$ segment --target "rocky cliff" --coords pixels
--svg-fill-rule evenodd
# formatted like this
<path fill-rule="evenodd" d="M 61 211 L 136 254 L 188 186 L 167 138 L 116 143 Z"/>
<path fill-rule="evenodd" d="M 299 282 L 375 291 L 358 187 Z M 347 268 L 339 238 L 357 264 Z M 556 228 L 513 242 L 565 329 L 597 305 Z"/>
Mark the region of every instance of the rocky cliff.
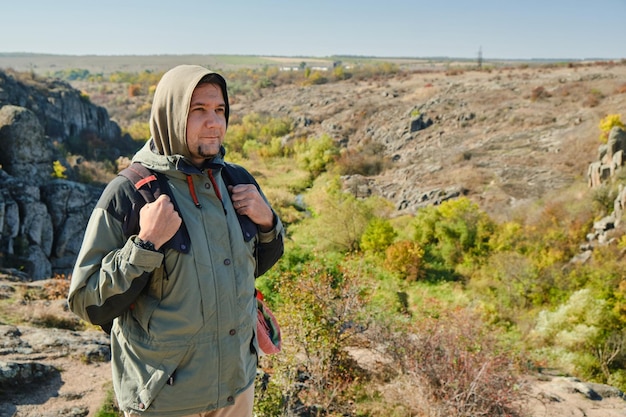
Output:
<path fill-rule="evenodd" d="M 0 107 L 7 105 L 13 105 L 29 109 L 34 113 L 42 127 L 45 135 L 52 141 L 66 142 L 70 138 L 78 136 L 87 132 L 93 132 L 106 142 L 113 143 L 119 140 L 121 136 L 121 129 L 115 122 L 111 121 L 105 108 L 93 104 L 79 91 L 62 81 L 49 78 L 39 78 L 33 75 L 29 79 L 23 74 L 11 74 L 0 71 Z"/>
<path fill-rule="evenodd" d="M 0 266 L 21 270 L 34 280 L 48 278 L 57 273 L 69 273 L 77 254 L 88 217 L 103 187 L 85 185 L 72 180 L 72 171 L 68 169 L 68 179 L 58 179 L 53 176 L 55 161 L 63 166 L 67 164 L 60 149 L 70 150 L 69 140 L 87 135 L 99 138 L 109 152 L 119 153 L 130 146 L 130 138 L 122 136 L 119 126 L 109 119 L 106 109 L 95 105 L 82 97 L 80 92 L 63 82 L 46 80 L 42 81 L 31 80 L 21 81 L 0 71 Z"/>

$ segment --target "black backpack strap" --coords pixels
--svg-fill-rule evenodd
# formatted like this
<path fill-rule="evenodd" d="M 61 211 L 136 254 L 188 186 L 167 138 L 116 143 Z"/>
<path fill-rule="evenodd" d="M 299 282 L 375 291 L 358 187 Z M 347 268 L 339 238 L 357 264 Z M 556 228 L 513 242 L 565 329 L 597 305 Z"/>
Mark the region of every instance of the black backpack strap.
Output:
<path fill-rule="evenodd" d="M 254 184 L 260 193 L 260 187 L 256 181 L 249 172 L 242 167 L 228 163 L 225 164 L 221 171 L 222 175 L 227 186 L 229 185 L 246 184 Z M 258 227 L 248 216 L 237 214 L 238 220 L 241 226 L 245 242 L 250 241 L 258 232 Z"/>
<path fill-rule="evenodd" d="M 142 207 L 147 203 L 155 201 L 163 192 L 169 196 L 176 210 L 180 213 L 176 202 L 172 195 L 166 177 L 145 167 L 141 163 L 135 162 L 118 174 L 129 179 L 137 192 L 136 196 L 132 196 L 132 210 L 124 217 L 123 228 L 125 236 L 128 237 L 138 232 L 139 228 L 139 213 Z M 186 227 L 183 222 L 174 236 L 167 242 L 163 245 L 163 249 L 173 249 L 183 253 L 188 253 L 190 249 L 190 238 Z"/>
<path fill-rule="evenodd" d="M 255 250 L 256 265 L 255 272 L 255 277 L 259 277 L 269 270 L 280 258 L 283 254 L 284 246 L 282 234 L 270 242 L 257 244 Z M 242 167 L 234 164 L 226 163 L 222 169 L 222 175 L 226 185 L 249 184 L 254 184 L 261 193 L 260 186 L 249 172 Z M 244 240 L 248 241 L 258 233 L 258 226 L 247 216 L 237 214 L 244 236 Z"/>
<path fill-rule="evenodd" d="M 152 171 L 144 166 L 141 163 L 135 162 L 118 174 L 124 176 L 132 182 L 135 188 L 141 195 L 143 197 L 144 203 L 149 203 L 155 201 L 161 194 L 161 182 L 157 173 Z"/>

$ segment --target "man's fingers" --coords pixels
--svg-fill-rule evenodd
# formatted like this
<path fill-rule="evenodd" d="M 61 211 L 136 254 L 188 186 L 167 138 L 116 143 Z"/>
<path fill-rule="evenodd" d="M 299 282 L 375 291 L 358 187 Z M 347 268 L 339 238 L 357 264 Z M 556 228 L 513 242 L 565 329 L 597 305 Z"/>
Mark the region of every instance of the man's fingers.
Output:
<path fill-rule="evenodd" d="M 161 202 L 163 203 L 170 202 L 170 197 L 166 194 L 162 194 L 154 201 L 157 202 Z"/>

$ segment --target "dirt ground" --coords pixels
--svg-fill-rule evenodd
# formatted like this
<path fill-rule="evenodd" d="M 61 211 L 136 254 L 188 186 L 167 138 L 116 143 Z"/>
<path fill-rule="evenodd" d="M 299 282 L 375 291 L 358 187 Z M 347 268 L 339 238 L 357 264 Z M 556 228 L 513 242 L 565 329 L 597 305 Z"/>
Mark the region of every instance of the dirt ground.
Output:
<path fill-rule="evenodd" d="M 0 417 L 41 417 L 64 416 L 94 416 L 104 403 L 107 392 L 111 387 L 111 370 L 109 362 L 89 364 L 65 357 L 46 361 L 46 363 L 54 366 L 61 371 L 57 377 L 35 386 L 31 386 L 24 390 L 7 390 L 0 393 Z"/>
<path fill-rule="evenodd" d="M 93 416 L 102 405 L 111 386 L 110 363 L 88 364 L 65 357 L 46 361 L 61 370 L 59 377 L 25 391 L 11 391 L 0 393 L 0 417 L 10 417 Z M 626 417 L 626 400 L 617 396 L 610 396 L 593 399 L 588 397 L 586 385 L 562 378 L 539 378 L 535 376 L 528 376 L 531 387 L 530 394 L 527 398 L 528 417 Z"/>

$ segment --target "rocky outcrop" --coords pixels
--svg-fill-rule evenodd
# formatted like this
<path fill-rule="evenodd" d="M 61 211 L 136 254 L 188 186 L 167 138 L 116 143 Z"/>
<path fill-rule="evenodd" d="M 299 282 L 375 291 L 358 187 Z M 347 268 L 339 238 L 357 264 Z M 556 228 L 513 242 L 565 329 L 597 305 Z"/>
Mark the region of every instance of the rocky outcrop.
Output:
<path fill-rule="evenodd" d="M 4 72 L 0 71 L 0 107 L 11 105 L 22 107 L 30 110 L 35 114 L 45 133 L 53 141 L 66 142 L 69 138 L 78 136 L 87 131 L 93 132 L 104 141 L 111 143 L 117 141 L 121 136 L 121 130 L 117 124 L 110 120 L 106 109 L 94 105 L 80 92 L 61 80 L 49 79 L 38 80 L 34 76 L 29 79 L 18 80 Z"/>
<path fill-rule="evenodd" d="M 104 400 L 105 384 L 110 384 L 111 377 L 110 364 L 110 345 L 107 335 L 100 331 L 77 331 L 49 328 L 38 328 L 25 325 L 14 326 L 0 325 L 0 416 L 54 416 L 79 417 L 96 414 Z"/>
<path fill-rule="evenodd" d="M 50 142 L 46 140 L 42 126 L 34 113 L 25 108 L 12 105 L 0 106 L 0 163 L 5 171 L 16 177 L 27 178 L 32 184 L 41 184 L 50 179 L 53 156 L 53 150 Z"/>
<path fill-rule="evenodd" d="M 0 249 L 6 267 L 12 267 L 24 271 L 34 280 L 49 278 L 55 273 L 68 274 L 77 255 L 87 220 L 103 188 L 66 180 L 54 179 L 49 175 L 52 170 L 52 161 L 40 161 L 37 168 L 33 164 L 30 170 L 33 174 L 23 175 L 29 169 L 25 166 L 8 163 L 6 169 L 0 169 Z M 17 148 L 23 145 L 27 147 L 29 142 L 12 144 Z M 0 153 L 5 154 L 4 148 L 0 145 Z"/>
<path fill-rule="evenodd" d="M 587 173 L 588 183 L 591 188 L 597 188 L 603 186 L 613 178 L 622 170 L 624 163 L 624 154 L 626 151 L 626 130 L 616 126 L 610 132 L 607 143 L 599 147 L 598 160 L 591 163 Z M 618 184 L 618 192 L 613 204 L 613 212 L 598 221 L 594 222 L 593 229 L 587 236 L 587 242 L 581 245 L 581 253 L 576 256 L 573 260 L 575 262 L 584 262 L 591 257 L 591 253 L 595 245 L 601 245 L 611 243 L 613 240 L 610 235 L 611 230 L 615 229 L 622 221 L 623 216 L 626 209 L 626 189 L 623 184 Z"/>
<path fill-rule="evenodd" d="M 626 130 L 616 126 L 610 131 L 608 139 L 606 144 L 599 147 L 598 156 L 598 160 L 590 164 L 587 175 L 590 188 L 597 187 L 602 185 L 606 180 L 615 175 L 616 171 L 620 169 L 624 163 L 624 154 L 626 151 Z"/>
<path fill-rule="evenodd" d="M 120 136 L 119 127 L 108 119 L 106 111 L 80 99 L 80 93 L 63 83 L 50 82 L 48 93 L 33 87 L 29 88 L 0 72 L 0 266 L 23 271 L 33 280 L 45 279 L 55 274 L 68 274 L 77 255 L 88 218 L 103 188 L 87 185 L 72 181 L 53 177 L 54 163 L 67 164 L 60 153 L 53 147 L 53 141 L 63 141 L 86 130 L 96 132 L 112 142 Z"/>

